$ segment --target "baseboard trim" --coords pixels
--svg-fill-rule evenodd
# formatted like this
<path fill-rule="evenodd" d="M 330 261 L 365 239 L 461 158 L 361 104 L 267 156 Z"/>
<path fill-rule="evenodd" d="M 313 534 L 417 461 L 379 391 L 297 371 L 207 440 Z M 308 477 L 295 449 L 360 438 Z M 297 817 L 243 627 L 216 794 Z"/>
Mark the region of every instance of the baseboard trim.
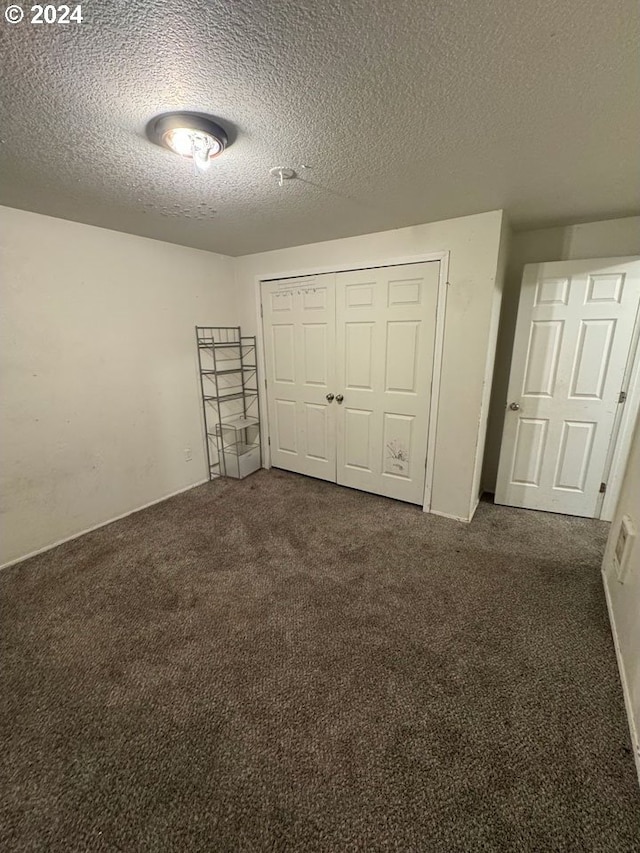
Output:
<path fill-rule="evenodd" d="M 206 483 L 210 481 L 208 478 L 182 488 L 142 505 L 90 527 L 36 550 L 0 565 L 0 571 L 22 562 L 82 536 L 155 505 Z"/>
<path fill-rule="evenodd" d="M 470 523 L 472 519 L 458 516 L 433 509 L 429 509 L 430 514 L 464 523 Z"/>
<path fill-rule="evenodd" d="M 482 491 L 476 498 L 474 503 L 470 510 L 470 514 L 469 523 L 473 520 L 481 499 L 484 492 Z"/>
<path fill-rule="evenodd" d="M 636 726 L 630 692 L 626 677 L 624 665 L 618 637 L 614 613 L 607 581 L 606 570 L 601 571 L 610 624 L 621 682 L 635 763 L 639 784 L 640 786 L 640 740 Z"/>

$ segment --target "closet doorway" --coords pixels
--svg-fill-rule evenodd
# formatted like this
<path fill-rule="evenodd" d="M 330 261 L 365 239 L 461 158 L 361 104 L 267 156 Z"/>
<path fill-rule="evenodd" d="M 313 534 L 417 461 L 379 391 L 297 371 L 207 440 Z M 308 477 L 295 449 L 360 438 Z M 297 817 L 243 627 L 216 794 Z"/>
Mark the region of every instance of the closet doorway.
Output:
<path fill-rule="evenodd" d="M 268 422 L 271 462 L 273 466 L 416 504 L 423 504 L 434 369 L 437 364 L 436 319 L 441 263 L 430 261 L 262 282 L 261 292 Z"/>

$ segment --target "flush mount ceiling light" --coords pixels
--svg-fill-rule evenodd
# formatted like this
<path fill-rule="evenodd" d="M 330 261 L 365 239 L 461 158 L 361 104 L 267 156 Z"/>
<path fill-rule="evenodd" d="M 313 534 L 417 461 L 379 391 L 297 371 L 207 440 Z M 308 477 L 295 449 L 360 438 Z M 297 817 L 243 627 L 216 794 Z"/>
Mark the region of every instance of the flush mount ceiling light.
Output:
<path fill-rule="evenodd" d="M 153 142 L 193 161 L 196 173 L 203 174 L 209 167 L 212 159 L 222 153 L 229 143 L 226 131 L 210 117 L 202 114 L 186 112 L 173 112 L 154 117 L 147 125 L 147 136 Z"/>

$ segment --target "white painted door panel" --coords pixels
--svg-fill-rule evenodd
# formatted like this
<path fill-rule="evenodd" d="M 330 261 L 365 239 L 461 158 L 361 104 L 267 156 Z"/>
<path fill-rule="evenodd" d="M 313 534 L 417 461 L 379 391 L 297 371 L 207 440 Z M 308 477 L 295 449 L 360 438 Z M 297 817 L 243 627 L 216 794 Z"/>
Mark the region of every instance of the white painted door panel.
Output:
<path fill-rule="evenodd" d="M 596 517 L 599 494 L 633 335 L 640 297 L 640 262 L 629 258 L 562 262 L 526 266 L 523 276 L 496 493 L 498 503 L 589 517 Z M 512 411 L 510 404 L 520 407 Z"/>
<path fill-rule="evenodd" d="M 263 288 L 263 303 L 267 398 L 272 465 L 323 479 L 335 481 L 335 413 L 326 396 L 335 386 L 335 275 L 328 274 L 294 281 L 287 280 L 265 284 Z"/>
<path fill-rule="evenodd" d="M 336 322 L 337 392 L 345 397 L 342 403 L 336 402 L 337 430 L 337 480 L 339 484 L 418 504 L 423 500 L 432 372 L 433 368 L 439 263 L 430 262 L 336 274 Z"/>

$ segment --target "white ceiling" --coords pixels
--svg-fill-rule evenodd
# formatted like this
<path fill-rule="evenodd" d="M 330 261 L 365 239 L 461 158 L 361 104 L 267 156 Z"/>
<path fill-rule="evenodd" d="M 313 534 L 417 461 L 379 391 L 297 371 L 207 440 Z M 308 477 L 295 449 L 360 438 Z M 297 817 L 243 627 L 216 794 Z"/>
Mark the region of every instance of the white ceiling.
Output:
<path fill-rule="evenodd" d="M 505 207 L 517 229 L 637 213 L 640 183 L 636 160 L 639 132 L 638 17 L 634 0 L 252 0 L 84 0 L 82 25 L 0 25 L 3 57 L 0 203 L 56 216 L 233 255 L 403 226 Z M 204 177 L 195 177 L 189 163 L 145 140 L 147 119 L 172 108 L 209 112 L 237 133 L 236 140 Z M 274 165 L 311 166 L 304 178 L 279 187 L 267 171 Z"/>

